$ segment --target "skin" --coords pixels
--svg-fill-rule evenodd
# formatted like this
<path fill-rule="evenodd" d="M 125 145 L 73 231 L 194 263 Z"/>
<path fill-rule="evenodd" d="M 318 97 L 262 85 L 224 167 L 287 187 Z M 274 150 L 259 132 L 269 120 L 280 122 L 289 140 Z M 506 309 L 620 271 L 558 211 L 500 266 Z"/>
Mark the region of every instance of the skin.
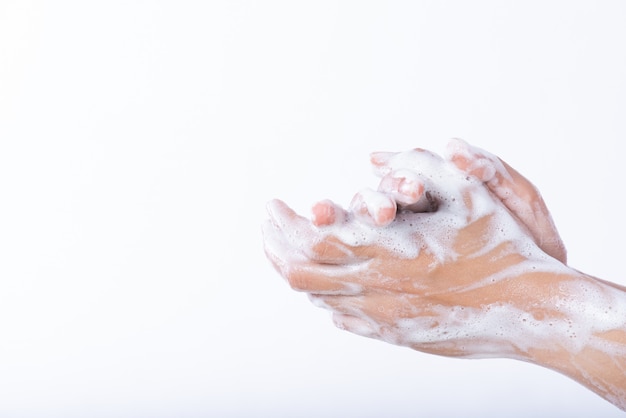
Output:
<path fill-rule="evenodd" d="M 297 214 L 280 200 L 269 204 L 270 219 L 264 226 L 265 248 L 268 258 L 293 289 L 307 293 L 314 304 L 331 311 L 338 327 L 357 334 L 439 355 L 459 357 L 505 357 L 526 361 L 561 372 L 579 382 L 622 409 L 626 409 L 626 294 L 620 286 L 591 277 L 567 266 L 565 249 L 544 202 L 536 188 L 525 178 L 495 156 L 456 140 L 449 145 L 447 162 L 421 149 L 403 153 L 375 153 L 371 159 L 381 178 L 376 200 L 371 193 L 358 193 L 348 211 L 329 201 L 323 201 L 313 207 L 313 222 Z M 408 239 L 420 249 L 419 253 L 407 255 L 394 251 L 377 236 L 358 244 L 347 242 L 342 232 L 378 228 L 384 231 L 401 226 L 404 232 L 407 221 L 413 226 L 409 236 L 391 235 L 399 240 Z M 420 167 L 425 161 L 432 162 L 436 172 L 456 181 L 460 198 L 449 202 L 436 197 L 445 194 Z M 381 197 L 393 200 L 397 209 L 391 212 L 386 205 L 380 205 Z M 475 208 L 490 208 L 481 212 Z"/>

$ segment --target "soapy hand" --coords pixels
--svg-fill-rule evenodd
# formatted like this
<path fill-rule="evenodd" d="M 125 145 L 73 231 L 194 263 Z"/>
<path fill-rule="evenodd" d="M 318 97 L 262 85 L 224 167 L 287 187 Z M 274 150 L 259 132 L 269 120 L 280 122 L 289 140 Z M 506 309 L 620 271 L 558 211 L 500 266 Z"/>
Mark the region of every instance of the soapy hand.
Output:
<path fill-rule="evenodd" d="M 517 358 L 561 372 L 587 387 L 622 409 L 626 407 L 626 287 L 567 268 L 565 249 L 543 200 L 534 186 L 508 165 L 490 154 L 457 140 L 450 142 L 447 161 L 425 150 L 372 154 L 372 160 L 382 178 L 378 191 L 364 190 L 356 195 L 347 211 L 329 200 L 314 205 L 312 222 L 297 214 L 280 200 L 269 204 L 270 219 L 264 225 L 266 255 L 294 289 L 308 293 L 314 303 L 332 312 L 336 325 L 351 332 L 424 351 L 448 356 Z"/>
<path fill-rule="evenodd" d="M 542 308 L 547 302 L 537 298 L 543 286 L 549 295 L 554 282 L 542 284 L 542 274 L 549 272 L 567 281 L 569 269 L 540 249 L 527 229 L 484 184 L 436 155 L 423 149 L 376 156 L 382 173 L 381 192 L 365 191 L 356 195 L 348 212 L 328 200 L 313 207 L 313 222 L 297 214 L 279 200 L 269 204 L 270 219 L 264 226 L 266 255 L 294 289 L 308 293 L 314 303 L 331 311 L 336 325 L 351 332 L 423 351 L 452 356 L 499 356 L 525 358 L 530 342 L 544 338 L 544 328 L 536 326 L 539 319 L 551 314 Z"/>
<path fill-rule="evenodd" d="M 447 159 L 453 163 L 461 170 L 484 184 L 526 228 L 538 246 L 545 252 L 563 263 L 567 262 L 566 250 L 547 207 L 539 191 L 533 184 L 505 162 L 491 153 L 471 145 L 460 139 L 452 139 L 447 146 Z M 395 167 L 390 164 L 390 158 L 397 153 L 373 153 L 370 158 L 377 172 L 382 178 L 379 190 L 395 198 L 399 207 L 403 210 L 421 211 L 423 208 L 407 205 L 403 200 L 401 185 L 398 181 L 393 182 L 388 179 L 405 175 L 407 167 Z"/>

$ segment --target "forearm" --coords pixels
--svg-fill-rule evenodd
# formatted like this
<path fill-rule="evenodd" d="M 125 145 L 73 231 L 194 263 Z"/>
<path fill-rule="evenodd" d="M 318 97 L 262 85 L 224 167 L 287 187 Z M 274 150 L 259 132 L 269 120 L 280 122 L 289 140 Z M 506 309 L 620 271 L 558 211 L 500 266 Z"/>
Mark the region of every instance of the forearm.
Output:
<path fill-rule="evenodd" d="M 550 299 L 554 302 L 548 315 L 549 321 L 548 327 L 552 328 L 550 338 L 535 345 L 526 354 L 528 360 L 539 365 L 561 372 L 582 384 L 622 409 L 626 410 L 626 293 L 622 287 L 609 282 L 596 279 L 575 271 L 570 279 L 559 285 L 564 297 Z"/>

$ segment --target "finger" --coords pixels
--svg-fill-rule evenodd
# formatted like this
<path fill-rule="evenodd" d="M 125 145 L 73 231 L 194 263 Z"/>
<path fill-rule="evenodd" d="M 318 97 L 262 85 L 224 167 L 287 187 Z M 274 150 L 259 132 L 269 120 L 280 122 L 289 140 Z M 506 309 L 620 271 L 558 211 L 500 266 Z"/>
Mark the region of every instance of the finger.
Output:
<path fill-rule="evenodd" d="M 270 221 L 266 221 L 263 225 L 264 249 L 267 257 L 275 268 L 288 282 L 294 290 L 321 294 L 342 295 L 349 295 L 358 294 L 362 289 L 358 281 L 360 268 L 356 266 L 321 264 L 312 261 L 288 243 L 281 231 Z"/>
<path fill-rule="evenodd" d="M 278 228 L 268 219 L 262 226 L 264 251 L 266 256 L 273 266 L 283 277 L 287 276 L 290 266 L 297 262 L 302 261 L 306 259 L 303 254 L 288 243 Z"/>
<path fill-rule="evenodd" d="M 399 206 L 406 206 L 416 204 L 422 197 L 424 193 L 424 185 L 417 174 L 413 171 L 404 169 L 394 170 L 384 176 L 379 184 L 378 191 L 386 194 L 390 196 L 396 201 Z"/>
<path fill-rule="evenodd" d="M 374 152 L 370 154 L 370 161 L 373 167 L 375 172 L 381 177 L 388 174 L 392 169 L 388 166 L 388 162 L 392 159 L 392 157 L 398 154 L 394 152 Z"/>
<path fill-rule="evenodd" d="M 333 313 L 345 314 L 353 316 L 358 316 L 362 317 L 363 313 L 359 305 L 361 297 L 360 296 L 363 292 L 362 287 L 359 292 L 351 295 L 328 294 L 312 293 L 308 294 L 308 298 L 315 306 L 326 310 Z"/>
<path fill-rule="evenodd" d="M 369 338 L 379 338 L 378 327 L 377 327 L 366 320 L 355 316 L 338 313 L 334 313 L 332 317 L 336 327 L 342 330 L 348 331 L 357 335 Z"/>
<path fill-rule="evenodd" d="M 395 218 L 397 207 L 395 200 L 385 194 L 368 189 L 364 189 L 355 195 L 350 205 L 350 210 L 360 222 L 373 226 L 382 227 L 390 224 Z"/>
<path fill-rule="evenodd" d="M 346 218 L 346 213 L 344 209 L 329 200 L 324 200 L 315 204 L 312 208 L 312 221 L 314 225 L 319 227 L 328 226 L 343 222 Z"/>
<path fill-rule="evenodd" d="M 400 152 L 375 152 L 370 154 L 370 160 L 376 173 L 382 177 L 394 170 L 403 169 L 408 169 L 419 173 L 423 172 L 423 169 L 430 170 L 433 164 L 441 164 L 442 158 L 438 155 L 426 149 L 416 148 L 411 150 Z"/>
<path fill-rule="evenodd" d="M 409 213 L 419 213 L 434 212 L 438 209 L 439 201 L 430 190 L 426 191 L 426 187 L 423 181 L 418 174 L 410 170 L 402 169 L 400 170 L 395 170 L 384 176 L 379 185 L 379 191 L 388 195 L 397 202 L 398 212 Z M 431 183 L 430 189 L 435 189 Z"/>
<path fill-rule="evenodd" d="M 404 213 L 409 212 L 418 213 L 435 212 L 441 209 L 457 213 L 472 207 L 470 201 L 465 198 L 474 196 L 465 193 L 469 185 L 464 176 L 452 169 L 449 164 L 438 155 L 423 149 L 418 148 L 400 153 L 372 153 L 372 163 L 380 168 L 385 168 L 378 191 L 383 191 L 397 201 L 399 211 Z M 405 178 L 404 184 L 394 177 Z M 408 187 L 404 191 L 399 186 Z"/>
<path fill-rule="evenodd" d="M 452 161 L 458 168 L 485 183 L 491 181 L 494 177 L 505 178 L 510 178 L 509 174 L 502 166 L 501 161 L 494 155 L 476 147 L 472 146 L 465 141 L 457 138 L 453 138 L 448 143 L 446 151 L 448 160 Z"/>
<path fill-rule="evenodd" d="M 382 177 L 379 190 L 389 194 L 398 204 L 400 211 L 417 213 L 437 211 L 441 205 L 450 206 L 455 200 L 454 194 L 462 189 L 457 175 L 449 170 L 448 165 L 438 154 L 420 148 L 398 153 L 372 153 L 371 159 L 374 166 Z M 459 202 L 452 206 L 459 206 Z"/>
<path fill-rule="evenodd" d="M 271 222 L 280 233 L 282 242 L 281 247 L 284 251 L 297 252 L 302 256 L 319 263 L 334 264 L 349 264 L 363 259 L 355 254 L 352 247 L 327 232 L 316 229 L 307 219 L 297 214 L 282 201 L 275 200 L 267 204 Z"/>
<path fill-rule="evenodd" d="M 323 264 L 341 264 L 346 265 L 362 261 L 366 258 L 359 254 L 363 252 L 345 243 L 338 238 L 332 235 L 327 235 L 313 245 L 308 249 L 304 251 L 310 260 Z"/>
<path fill-rule="evenodd" d="M 314 306 L 327 310 L 333 314 L 333 318 L 337 317 L 350 318 L 355 321 L 359 320 L 363 321 L 372 327 L 377 326 L 374 320 L 365 314 L 361 308 L 362 295 L 339 295 L 317 294 L 309 294 L 308 297 Z M 339 328 L 346 329 L 341 327 Z"/>
<path fill-rule="evenodd" d="M 474 147 L 459 139 L 452 139 L 448 145 L 448 158 L 461 170 L 483 182 L 522 223 L 529 231 L 540 248 L 549 255 L 564 263 L 566 262 L 566 250 L 546 205 L 537 188 L 528 180 L 502 160 L 484 150 Z"/>
<path fill-rule="evenodd" d="M 493 192 L 502 199 L 507 208 L 518 216 L 530 231 L 539 247 L 549 255 L 564 263 L 567 263 L 567 254 L 566 249 L 546 204 L 537 188 L 524 177 L 502 160 L 503 166 L 510 176 L 510 181 L 504 175 L 499 181 L 501 186 L 496 183 L 488 184 L 488 188 L 498 190 Z"/>
<path fill-rule="evenodd" d="M 299 215 L 285 203 L 279 200 L 273 200 L 267 204 L 267 210 L 271 221 L 280 233 L 285 245 L 292 247 L 293 251 L 297 251 L 304 255 L 309 255 L 311 249 L 321 241 L 321 234 L 315 230 L 309 221 L 305 218 Z"/>
<path fill-rule="evenodd" d="M 339 295 L 344 296 L 361 294 L 363 289 L 359 275 L 361 268 L 353 266 L 320 264 L 309 261 L 303 261 L 290 264 L 284 275 L 293 290 L 321 295 Z"/>
<path fill-rule="evenodd" d="M 307 219 L 297 214 L 297 213 L 281 200 L 275 199 L 267 203 L 267 211 L 273 224 L 277 226 L 279 229 L 284 230 L 296 229 L 304 232 L 309 231 L 313 231 Z"/>

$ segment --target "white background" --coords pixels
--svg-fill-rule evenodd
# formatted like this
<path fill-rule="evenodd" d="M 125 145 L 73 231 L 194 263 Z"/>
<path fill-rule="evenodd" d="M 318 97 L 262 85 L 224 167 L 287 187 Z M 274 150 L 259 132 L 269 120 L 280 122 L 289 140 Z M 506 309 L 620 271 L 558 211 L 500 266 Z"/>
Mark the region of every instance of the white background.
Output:
<path fill-rule="evenodd" d="M 377 185 L 367 161 L 370 151 L 424 147 L 440 153 L 449 137 L 461 137 L 499 155 L 537 183 L 569 248 L 571 266 L 625 284 L 622 235 L 626 232 L 623 192 L 624 142 L 626 131 L 626 2 L 588 1 L 243 2 L 239 1 L 0 2 L 0 417 L 199 417 L 370 417 L 623 416 L 619 410 L 567 378 L 532 365 L 508 360 L 457 360 L 431 356 L 335 330 L 329 317 L 287 286 L 264 258 L 260 230 L 267 200 L 279 196 L 304 214 L 317 199 L 331 198 L 345 205 L 359 188 Z"/>

